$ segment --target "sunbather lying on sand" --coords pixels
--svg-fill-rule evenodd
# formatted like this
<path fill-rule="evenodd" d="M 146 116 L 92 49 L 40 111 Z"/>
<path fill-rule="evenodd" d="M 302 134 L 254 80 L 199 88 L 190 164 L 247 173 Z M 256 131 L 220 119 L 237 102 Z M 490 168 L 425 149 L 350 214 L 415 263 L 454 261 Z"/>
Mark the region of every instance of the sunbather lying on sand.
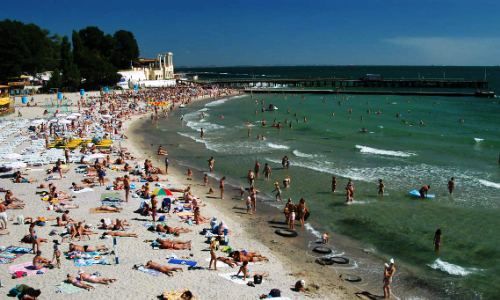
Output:
<path fill-rule="evenodd" d="M 135 233 L 119 231 L 107 231 L 102 234 L 102 238 L 105 238 L 106 236 L 121 237 L 132 237 L 136 238 L 139 236 Z"/>
<path fill-rule="evenodd" d="M 186 233 L 191 232 L 191 230 L 187 228 L 177 227 L 171 227 L 167 225 L 157 224 L 156 229 L 155 227 L 156 232 L 178 235 L 181 233 Z"/>
<path fill-rule="evenodd" d="M 104 245 L 100 245 L 92 246 L 86 245 L 82 246 L 71 243 L 69 245 L 69 252 L 77 251 L 82 252 L 89 252 L 102 251 L 106 251 L 109 249 Z"/>
<path fill-rule="evenodd" d="M 125 226 L 130 226 L 130 224 L 125 220 L 118 219 L 112 220 L 108 219 L 102 219 L 100 220 L 101 224 L 99 227 L 99 229 L 111 230 L 125 230 Z"/>
<path fill-rule="evenodd" d="M 86 281 L 91 283 L 95 283 L 108 285 L 108 284 L 116 281 L 116 279 L 107 278 L 103 277 L 97 277 L 97 276 L 86 273 L 82 270 L 79 270 L 78 275 L 78 279 L 81 281 Z"/>
<path fill-rule="evenodd" d="M 237 262 L 253 262 L 264 261 L 268 261 L 270 260 L 266 257 L 256 252 L 240 251 L 235 251 L 230 254 L 230 256 Z"/>
<path fill-rule="evenodd" d="M 102 205 L 101 206 L 96 208 L 98 210 L 102 211 L 119 212 L 123 209 L 121 208 L 116 207 L 112 206 Z"/>
<path fill-rule="evenodd" d="M 183 250 L 191 250 L 191 241 L 184 242 L 184 241 L 171 240 L 165 239 L 166 240 L 159 239 L 155 240 L 160 244 L 159 247 L 161 249 Z"/>
<path fill-rule="evenodd" d="M 94 289 L 94 287 L 84 282 L 69 274 L 67 274 L 67 278 L 65 281 L 77 287 L 85 289 L 89 291 L 92 289 Z"/>
<path fill-rule="evenodd" d="M 217 260 L 220 261 L 224 262 L 225 263 L 231 267 L 232 268 L 233 268 L 238 265 L 236 263 L 232 258 L 228 257 L 217 257 Z"/>
<path fill-rule="evenodd" d="M 155 270 L 165 274 L 169 276 L 173 276 L 173 272 L 179 271 L 183 271 L 181 267 L 171 267 L 157 263 L 154 262 L 150 260 L 150 261 L 147 262 L 145 266 L 146 268 Z"/>

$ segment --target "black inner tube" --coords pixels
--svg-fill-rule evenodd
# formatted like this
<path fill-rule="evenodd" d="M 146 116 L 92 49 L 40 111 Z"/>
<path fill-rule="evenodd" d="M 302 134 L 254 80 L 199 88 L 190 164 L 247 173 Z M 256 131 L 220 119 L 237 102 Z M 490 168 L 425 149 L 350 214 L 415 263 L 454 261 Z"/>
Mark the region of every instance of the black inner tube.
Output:
<path fill-rule="evenodd" d="M 321 257 L 322 258 L 317 258 L 316 261 L 318 264 L 323 265 L 333 265 L 334 262 L 329 258 Z"/>
<path fill-rule="evenodd" d="M 275 231 L 275 233 L 281 236 L 286 237 L 297 237 L 298 235 L 298 233 L 296 231 L 288 229 L 279 229 Z"/>
<path fill-rule="evenodd" d="M 361 277 L 357 276 L 358 275 L 346 274 L 342 274 L 342 279 L 346 280 L 344 281 L 355 282 L 360 282 L 362 281 Z"/>
<path fill-rule="evenodd" d="M 329 258 L 335 263 L 338 264 L 347 264 L 349 263 L 349 259 L 344 257 L 337 256 Z"/>
<path fill-rule="evenodd" d="M 325 246 L 317 246 L 315 247 L 314 247 L 312 251 L 316 252 L 317 253 L 324 254 L 328 254 L 332 253 L 332 249 L 329 248 Z"/>

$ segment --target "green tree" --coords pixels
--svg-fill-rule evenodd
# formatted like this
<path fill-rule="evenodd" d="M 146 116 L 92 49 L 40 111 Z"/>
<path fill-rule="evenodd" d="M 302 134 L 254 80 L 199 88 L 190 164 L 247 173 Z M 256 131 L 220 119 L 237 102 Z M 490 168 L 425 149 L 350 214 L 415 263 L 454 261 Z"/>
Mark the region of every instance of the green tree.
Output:
<path fill-rule="evenodd" d="M 50 89 L 55 88 L 60 89 L 63 85 L 63 77 L 61 76 L 61 72 L 60 70 L 56 68 L 52 73 L 50 80 L 47 83 L 47 89 Z"/>
<path fill-rule="evenodd" d="M 58 64 L 59 53 L 58 48 L 58 36 L 49 36 L 49 32 L 41 28 L 34 24 L 24 24 L 23 22 L 8 20 L 0 21 L 0 39 L 2 42 L 0 49 L 0 80 L 7 80 L 10 78 L 19 76 L 23 73 L 34 74 L 55 68 Z"/>
<path fill-rule="evenodd" d="M 105 34 L 96 27 L 88 27 L 77 32 L 75 30 L 72 35 L 74 60 L 78 67 L 82 78 L 82 85 L 87 88 L 91 89 L 95 89 L 105 85 L 113 85 L 117 83 L 119 79 L 117 72 L 117 68 L 110 62 L 110 58 L 113 47 L 113 40 L 111 36 Z"/>
<path fill-rule="evenodd" d="M 60 68 L 63 74 L 62 85 L 70 90 L 74 90 L 78 88 L 81 83 L 81 79 L 79 70 L 73 59 L 73 55 L 70 43 L 68 37 L 64 36 L 61 42 L 60 49 Z"/>
<path fill-rule="evenodd" d="M 114 49 L 112 57 L 112 62 L 114 66 L 120 69 L 125 69 L 130 67 L 131 62 L 139 57 L 139 48 L 136 40 L 132 32 L 127 31 L 123 30 L 120 30 L 115 32 L 113 36 L 114 40 Z"/>

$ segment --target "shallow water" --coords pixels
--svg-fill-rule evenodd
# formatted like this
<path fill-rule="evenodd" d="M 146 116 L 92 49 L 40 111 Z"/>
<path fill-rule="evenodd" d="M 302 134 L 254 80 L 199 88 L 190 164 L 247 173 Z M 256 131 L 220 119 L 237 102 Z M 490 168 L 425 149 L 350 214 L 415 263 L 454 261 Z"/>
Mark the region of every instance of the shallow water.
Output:
<path fill-rule="evenodd" d="M 168 121 L 161 121 L 150 135 L 155 136 L 155 144 L 164 144 L 175 159 L 186 165 L 206 170 L 208 157 L 214 156 L 216 161 L 216 179 L 226 175 L 230 184 L 246 186 L 246 175 L 256 160 L 260 161 L 262 170 L 265 162 L 273 167 L 272 180 L 268 182 L 258 179 L 257 186 L 268 201 L 273 205 L 273 181 L 281 182 L 287 175 L 292 177 L 291 189 L 283 190 L 283 199 L 290 197 L 295 201 L 304 196 L 311 211 L 311 225 L 334 233 L 339 232 L 358 240 L 367 248 L 372 248 L 378 255 L 393 257 L 416 272 L 424 280 L 429 279 L 451 297 L 476 298 L 496 298 L 500 285 L 500 240 L 496 229 L 500 227 L 500 174 L 498 160 L 500 145 L 499 99 L 380 96 L 333 96 L 276 94 L 238 97 L 207 103 L 197 103 L 187 109 L 175 111 Z M 407 192 L 428 183 L 436 200 L 418 200 L 410 198 Z M 355 205 L 345 206 L 343 193 L 347 178 L 351 178 L 356 186 Z M 442 251 L 438 257 L 433 250 L 433 234 L 438 227 L 443 231 Z M 385 181 L 387 195 L 383 198 L 377 197 L 377 182 L 380 177 Z M 453 196 L 448 195 L 446 184 L 451 176 L 455 176 L 456 188 Z M 281 159 L 285 154 L 291 159 L 291 169 L 281 169 Z M 280 108 L 275 112 L 261 112 L 262 99 L 266 108 L 271 103 Z M 274 119 L 278 122 L 292 122 L 280 130 L 270 127 Z M 337 193 L 330 193 L 331 175 L 337 176 Z M 198 130 L 204 128 L 205 138 L 201 140 Z M 268 127 L 259 126 L 262 119 L 267 120 Z M 264 135 L 267 140 L 257 140 L 256 135 Z M 366 128 L 367 133 L 360 133 L 360 128 Z"/>

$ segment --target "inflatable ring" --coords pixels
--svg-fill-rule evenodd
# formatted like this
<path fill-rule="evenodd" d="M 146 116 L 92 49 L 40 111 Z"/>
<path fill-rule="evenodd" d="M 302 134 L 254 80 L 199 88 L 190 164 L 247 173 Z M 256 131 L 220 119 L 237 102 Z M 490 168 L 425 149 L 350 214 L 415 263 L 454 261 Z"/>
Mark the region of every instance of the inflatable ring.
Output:
<path fill-rule="evenodd" d="M 324 254 L 328 254 L 332 253 L 332 249 L 328 248 L 330 247 L 322 246 L 317 246 L 313 248 L 312 251 L 317 253 Z"/>
<path fill-rule="evenodd" d="M 360 282 L 362 281 L 361 277 L 357 276 L 358 275 L 347 274 L 343 274 L 341 275 L 343 280 L 350 282 Z"/>
<path fill-rule="evenodd" d="M 349 259 L 344 257 L 336 256 L 332 257 L 329 259 L 332 260 L 334 263 L 339 264 L 347 264 L 349 263 Z"/>
<path fill-rule="evenodd" d="M 281 236 L 286 237 L 297 237 L 298 235 L 298 233 L 296 231 L 288 229 L 279 229 L 275 231 L 275 233 Z"/>
<path fill-rule="evenodd" d="M 317 258 L 316 261 L 318 264 L 323 265 L 333 265 L 334 262 L 329 258 L 323 257 L 319 258 Z"/>

